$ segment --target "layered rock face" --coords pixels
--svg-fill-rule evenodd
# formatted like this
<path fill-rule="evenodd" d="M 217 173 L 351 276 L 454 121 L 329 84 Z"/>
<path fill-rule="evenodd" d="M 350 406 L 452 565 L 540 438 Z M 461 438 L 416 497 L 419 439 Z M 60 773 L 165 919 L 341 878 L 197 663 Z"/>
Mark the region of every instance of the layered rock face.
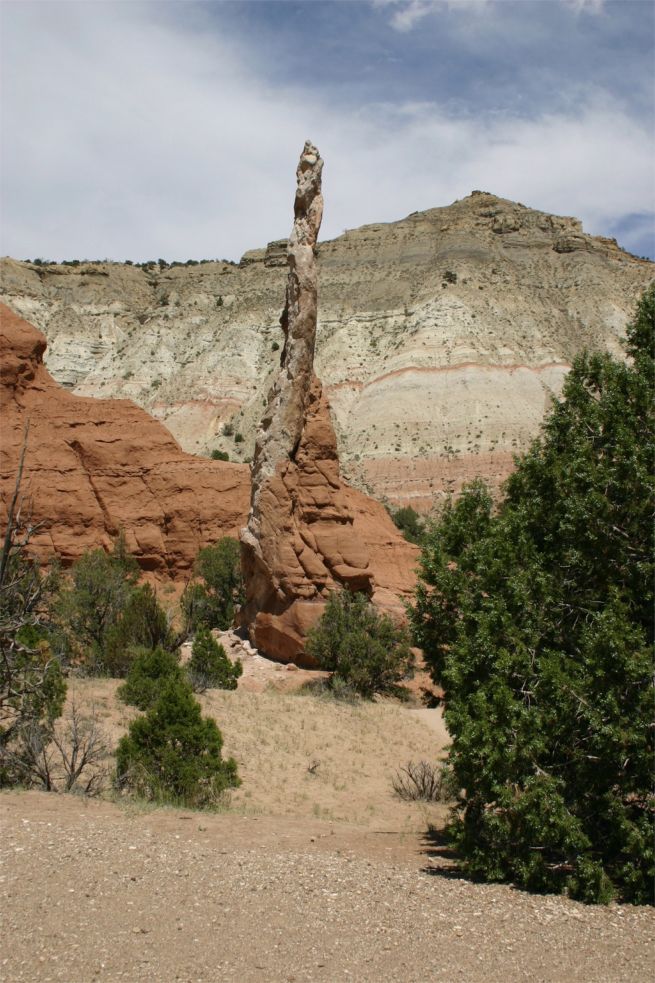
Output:
<path fill-rule="evenodd" d="M 536 432 L 553 395 L 558 393 L 573 356 L 585 346 L 620 352 L 620 340 L 638 294 L 655 276 L 653 264 L 625 253 L 613 241 L 585 234 L 578 220 L 550 215 L 486 193 L 477 192 L 446 207 L 415 213 L 400 221 L 357 228 L 317 247 L 321 304 L 316 343 L 316 370 L 323 381 L 337 435 L 342 475 L 378 497 L 426 510 L 478 473 L 497 485 L 512 467 L 512 454 L 525 448 Z M 7 303 L 42 329 L 49 340 L 48 364 L 55 377 L 80 395 L 129 396 L 162 420 L 186 450 L 203 453 L 217 446 L 241 461 L 252 456 L 263 403 L 277 372 L 282 336 L 278 322 L 284 289 L 286 241 L 246 253 L 239 264 L 213 262 L 197 266 L 143 270 L 124 264 L 83 264 L 77 267 L 1 262 L 2 294 Z"/>
<path fill-rule="evenodd" d="M 43 560 L 57 553 L 66 564 L 72 562 L 86 550 L 99 547 L 109 548 L 121 528 L 125 531 L 128 548 L 134 553 L 142 569 L 160 578 L 182 581 L 187 577 L 199 549 L 225 535 L 237 535 L 249 502 L 249 475 L 247 466 L 199 459 L 183 452 L 166 428 L 129 400 L 99 400 L 71 395 L 54 382 L 42 361 L 47 343 L 42 333 L 0 304 L 0 408 L 2 415 L 2 439 L 0 449 L 0 524 L 6 521 L 8 502 L 13 491 L 26 422 L 29 426 L 22 487 L 23 517 L 38 525 L 29 547 Z"/>
<path fill-rule="evenodd" d="M 281 362 L 257 436 L 252 472 L 252 498 L 248 524 L 241 535 L 246 597 L 242 618 L 256 647 L 277 659 L 305 664 L 304 639 L 309 628 L 321 614 L 328 591 L 345 588 L 373 593 L 375 584 L 368 546 L 355 527 L 355 517 L 349 502 L 349 489 L 341 482 L 335 434 L 320 383 L 313 372 L 317 314 L 317 273 L 314 253 L 322 214 L 321 175 L 323 163 L 316 148 L 307 142 L 298 165 L 294 225 L 288 246 L 288 277 L 285 308 L 280 322 L 285 336 Z M 396 535 L 395 550 L 409 557 L 408 546 Z"/>
<path fill-rule="evenodd" d="M 13 493 L 26 422 L 30 424 L 22 488 L 23 517 L 38 525 L 29 546 L 44 561 L 57 553 L 67 566 L 86 550 L 101 547 L 108 549 L 119 530 L 124 528 L 129 549 L 135 554 L 142 569 L 155 578 L 185 584 L 198 550 L 225 535 L 236 536 L 247 520 L 250 500 L 250 469 L 244 465 L 203 460 L 183 452 L 165 428 L 129 400 L 102 400 L 72 395 L 54 381 L 42 362 L 47 343 L 42 333 L 0 303 L 0 529 L 5 526 L 8 503 Z M 416 550 L 402 539 L 381 504 L 352 489 L 344 489 L 356 534 L 365 543 L 376 584 L 376 599 L 386 607 L 402 609 L 402 600 L 411 593 L 415 580 Z M 333 433 L 324 401 L 308 434 L 330 446 L 326 458 L 335 453 Z"/>

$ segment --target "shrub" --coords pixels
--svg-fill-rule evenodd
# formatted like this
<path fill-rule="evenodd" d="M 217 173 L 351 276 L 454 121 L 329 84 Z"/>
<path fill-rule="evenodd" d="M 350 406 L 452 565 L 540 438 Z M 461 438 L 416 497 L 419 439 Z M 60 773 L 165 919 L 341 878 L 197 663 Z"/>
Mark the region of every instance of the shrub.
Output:
<path fill-rule="evenodd" d="M 422 801 L 435 802 L 443 799 L 443 774 L 440 766 L 422 760 L 418 762 L 409 761 L 405 766 L 400 768 L 392 779 L 392 789 L 398 797 L 406 801 Z"/>
<path fill-rule="evenodd" d="M 157 701 L 144 716 L 133 721 L 128 732 L 119 743 L 117 751 L 117 779 L 119 786 L 151 801 L 201 808 L 211 807 L 219 802 L 225 790 L 239 785 L 236 763 L 233 759 L 222 760 L 222 734 L 213 719 L 201 717 L 201 709 L 187 683 L 170 679 L 165 685 Z"/>
<path fill-rule="evenodd" d="M 23 786 L 40 788 L 46 791 L 73 792 L 94 797 L 104 791 L 108 777 L 108 771 L 105 762 L 109 754 L 107 739 L 98 723 L 95 711 L 89 716 L 83 716 L 74 702 L 65 719 L 55 725 L 34 720 L 21 727 L 16 743 L 12 750 L 10 764 L 17 781 Z"/>
<path fill-rule="evenodd" d="M 405 539 L 412 543 L 419 544 L 423 541 L 425 530 L 424 520 L 419 515 L 410 505 L 396 510 L 390 513 L 393 521 L 396 526 L 402 533 Z"/>
<path fill-rule="evenodd" d="M 447 509 L 425 548 L 413 622 L 434 678 L 445 690 L 445 718 L 453 743 L 449 761 L 455 787 L 462 790 L 450 831 L 472 875 L 489 880 L 511 880 L 534 890 L 564 891 L 583 901 L 605 901 L 614 896 L 640 903 L 653 900 L 655 864 L 652 836 L 655 808 L 652 786 L 654 691 L 652 683 L 653 605 L 652 519 L 655 503 L 652 469 L 655 447 L 654 388 L 655 284 L 643 297 L 628 333 L 629 364 L 599 354 L 578 356 L 542 433 L 506 483 L 506 497 L 495 516 L 486 490 L 478 484 Z"/>
<path fill-rule="evenodd" d="M 127 552 L 124 536 L 120 534 L 111 553 L 95 550 L 84 554 L 73 566 L 70 587 L 62 592 L 57 604 L 58 623 L 70 651 L 88 672 L 124 676 L 132 660 L 135 648 L 145 647 L 151 649 L 161 646 L 170 649 L 177 647 L 178 641 L 174 638 L 167 617 L 150 585 L 137 586 L 139 569 L 134 557 Z"/>
<path fill-rule="evenodd" d="M 214 460 L 229 461 L 229 455 L 227 452 L 217 449 L 213 449 L 211 453 L 211 459 Z"/>
<path fill-rule="evenodd" d="M 195 563 L 195 572 L 203 579 L 204 583 L 195 582 L 188 585 L 181 599 L 182 612 L 187 630 L 194 631 L 201 626 L 226 630 L 233 624 L 237 606 L 242 601 L 243 585 L 241 572 L 240 547 L 238 541 L 229 537 L 224 537 L 215 544 L 200 550 Z"/>
<path fill-rule="evenodd" d="M 241 662 L 232 663 L 226 654 L 223 646 L 218 643 L 207 628 L 199 627 L 192 645 L 192 655 L 187 667 L 190 681 L 195 692 L 202 692 L 210 688 L 219 688 L 229 690 L 237 689 L 237 682 L 243 671 Z"/>
<path fill-rule="evenodd" d="M 332 671 L 332 685 L 347 684 L 363 697 L 372 698 L 374 694 L 396 692 L 401 681 L 413 674 L 414 660 L 410 647 L 408 634 L 403 628 L 398 628 L 388 616 L 379 614 L 363 593 L 344 592 L 330 594 L 322 616 L 307 638 L 306 651 L 324 669 Z"/>
<path fill-rule="evenodd" d="M 234 426 L 231 422 L 226 422 L 223 427 L 223 434 L 226 436 L 231 436 L 235 433 Z"/>
<path fill-rule="evenodd" d="M 54 656 L 47 637 L 46 627 L 53 596 L 57 586 L 57 572 L 55 568 L 44 577 L 26 552 L 30 529 L 21 526 L 18 516 L 20 511 L 20 489 L 27 440 L 26 436 L 22 451 L 14 492 L 9 504 L 6 530 L 0 556 L 0 785 L 13 783 L 19 779 L 11 765 L 15 743 L 22 730 L 33 725 L 50 727 L 62 711 L 66 692 L 66 686 L 58 659 Z"/>
<path fill-rule="evenodd" d="M 165 682 L 171 679 L 179 681 L 183 679 L 183 672 L 180 666 L 178 655 L 157 645 L 155 649 L 139 648 L 132 650 L 132 659 L 125 682 L 118 688 L 117 695 L 124 703 L 132 705 L 144 711 L 150 708 L 157 700 Z"/>
<path fill-rule="evenodd" d="M 103 652 L 103 669 L 111 675 L 122 676 L 127 672 L 133 658 L 133 650 L 137 648 L 156 649 L 159 645 L 165 649 L 176 648 L 176 643 L 166 614 L 158 602 L 155 592 L 149 584 L 134 589 L 127 599 L 123 610 L 112 625 L 106 630 Z"/>
<path fill-rule="evenodd" d="M 234 439 L 235 443 L 241 443 L 245 440 L 244 439 L 243 435 L 239 432 L 238 432 L 234 435 Z"/>

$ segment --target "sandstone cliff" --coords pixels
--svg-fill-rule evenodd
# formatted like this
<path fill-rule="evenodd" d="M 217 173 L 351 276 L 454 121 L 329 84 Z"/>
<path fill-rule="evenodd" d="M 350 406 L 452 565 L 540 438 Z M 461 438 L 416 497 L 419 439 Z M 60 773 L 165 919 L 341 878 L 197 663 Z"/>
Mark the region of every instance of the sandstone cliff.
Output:
<path fill-rule="evenodd" d="M 41 333 L 0 303 L 0 528 L 5 524 L 7 504 L 13 490 L 26 420 L 30 422 L 23 486 L 24 513 L 40 524 L 30 544 L 43 561 L 57 552 L 67 565 L 88 549 L 108 546 L 122 527 L 142 569 L 159 578 L 185 583 L 198 549 L 225 535 L 235 536 L 247 520 L 250 496 L 249 467 L 200 459 L 182 451 L 164 427 L 129 400 L 104 400 L 77 396 L 66 391 L 54 381 L 42 362 L 47 342 Z M 417 550 L 401 538 L 382 505 L 355 490 L 346 490 L 355 533 L 367 546 L 379 604 L 402 611 L 402 602 L 413 589 Z M 324 404 L 323 419 L 330 421 Z"/>
<path fill-rule="evenodd" d="M 26 421 L 30 423 L 22 489 L 23 515 L 39 525 L 30 546 L 42 559 L 56 553 L 68 564 L 88 549 L 109 546 L 121 528 L 125 530 L 128 548 L 135 554 L 142 569 L 161 577 L 182 581 L 188 574 L 199 548 L 225 535 L 237 535 L 248 505 L 249 475 L 247 466 L 199 459 L 183 452 L 166 428 L 129 400 L 99 400 L 71 395 L 54 382 L 42 362 L 47 341 L 39 331 L 0 304 L 0 408 L 2 415 L 2 438 L 0 446 L 0 520 L 6 521 L 7 503 L 14 484 Z"/>
<path fill-rule="evenodd" d="M 655 273 L 653 264 L 626 254 L 613 241 L 586 235 L 577 220 L 549 215 L 478 191 L 449 206 L 413 214 L 399 222 L 361 227 L 318 246 L 320 305 L 315 365 L 328 397 L 337 435 L 342 473 L 353 482 L 395 502 L 426 508 L 476 473 L 498 483 L 510 469 L 513 453 L 524 448 L 536 431 L 552 395 L 558 392 L 572 357 L 585 345 L 620 352 L 620 338 L 637 296 Z M 279 361 L 281 299 L 284 294 L 286 241 L 246 253 L 238 265 L 222 262 L 186 267 L 142 269 L 118 263 L 44 267 L 7 260 L 1 261 L 2 296 L 12 308 L 37 324 L 49 339 L 48 364 L 56 379 L 82 395 L 131 397 L 161 419 L 187 450 L 204 452 L 218 446 L 240 461 L 252 456 L 257 425 Z"/>

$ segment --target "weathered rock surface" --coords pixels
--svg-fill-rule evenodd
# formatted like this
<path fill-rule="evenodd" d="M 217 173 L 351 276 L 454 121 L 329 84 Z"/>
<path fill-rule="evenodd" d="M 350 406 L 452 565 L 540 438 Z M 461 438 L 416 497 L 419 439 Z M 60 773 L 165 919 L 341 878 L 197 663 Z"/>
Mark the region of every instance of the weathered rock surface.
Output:
<path fill-rule="evenodd" d="M 129 400 L 101 400 L 73 395 L 54 382 L 42 361 L 47 342 L 41 332 L 0 304 L 0 407 L 2 414 L 2 439 L 0 449 L 0 520 L 6 521 L 7 502 L 13 490 L 26 421 L 30 423 L 23 481 L 23 514 L 39 525 L 30 547 L 44 559 L 56 552 L 68 564 L 88 549 L 109 546 L 121 528 L 125 530 L 128 548 L 135 554 L 142 569 L 164 578 L 183 580 L 201 547 L 225 535 L 237 535 L 248 505 L 249 475 L 247 466 L 199 459 L 182 451 L 165 427 Z"/>
<path fill-rule="evenodd" d="M 304 646 L 305 634 L 321 614 L 329 591 L 344 588 L 374 594 L 375 582 L 368 546 L 359 529 L 351 503 L 352 493 L 340 478 L 336 439 L 325 397 L 313 370 L 317 315 L 317 273 L 314 253 L 322 214 L 321 175 L 323 163 L 316 148 L 307 142 L 298 166 L 294 225 L 288 246 L 288 277 L 285 306 L 281 321 L 285 340 L 280 365 L 257 436 L 252 473 L 252 497 L 248 524 L 241 536 L 246 595 L 242 618 L 256 647 L 276 659 L 307 664 Z M 387 531 L 388 563 L 404 563 L 408 572 L 416 553 L 396 532 Z M 375 600 L 385 605 L 384 591 Z"/>
<path fill-rule="evenodd" d="M 425 509 L 477 473 L 498 484 L 512 466 L 512 454 L 524 448 L 536 432 L 552 394 L 557 394 L 574 355 L 585 345 L 620 352 L 620 339 L 639 293 L 655 274 L 654 265 L 625 253 L 613 241 L 585 234 L 578 220 L 550 215 L 486 193 L 477 192 L 451 205 L 411 215 L 395 223 L 364 226 L 318 246 L 321 307 L 317 332 L 316 371 L 323 381 L 337 435 L 342 475 L 379 497 Z M 203 453 L 218 446 L 240 461 L 252 456 L 262 406 L 277 370 L 282 339 L 279 323 L 285 279 L 284 240 L 246 254 L 239 265 L 222 262 L 144 271 L 124 264 L 38 265 L 1 260 L 2 299 L 42 329 L 49 340 L 47 363 L 55 378 L 82 395 L 131 397 L 164 422 L 186 450 Z M 244 435 L 242 444 L 223 429 L 227 422 Z"/>
<path fill-rule="evenodd" d="M 225 535 L 236 535 L 247 519 L 250 496 L 250 476 L 248 466 L 204 460 L 183 452 L 165 428 L 129 400 L 102 400 L 73 395 L 56 384 L 43 364 L 46 341 L 40 332 L 0 303 L 0 527 L 4 526 L 8 501 L 13 491 L 26 420 L 31 421 L 23 484 L 24 517 L 31 507 L 31 520 L 40 524 L 31 543 L 36 554 L 44 560 L 57 552 L 67 565 L 88 549 L 109 546 L 119 530 L 125 528 L 128 544 L 142 567 L 156 577 L 184 583 L 199 548 Z M 399 537 L 383 506 L 355 490 L 345 489 L 356 532 L 366 544 L 377 586 L 377 599 L 387 607 L 400 606 L 415 582 L 416 550 Z"/>

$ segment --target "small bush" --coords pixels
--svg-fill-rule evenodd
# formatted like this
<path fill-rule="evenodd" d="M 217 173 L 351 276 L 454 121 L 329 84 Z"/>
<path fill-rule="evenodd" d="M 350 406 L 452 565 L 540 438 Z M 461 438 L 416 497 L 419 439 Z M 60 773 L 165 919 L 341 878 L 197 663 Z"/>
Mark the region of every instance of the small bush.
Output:
<path fill-rule="evenodd" d="M 236 762 L 232 759 L 222 760 L 222 735 L 214 720 L 202 717 L 201 709 L 187 683 L 170 679 L 165 685 L 157 701 L 144 716 L 133 721 L 128 732 L 119 743 L 117 751 L 117 780 L 119 787 L 152 801 L 198 808 L 210 808 L 218 804 L 226 790 L 239 785 Z"/>
<path fill-rule="evenodd" d="M 424 521 L 421 517 L 410 505 L 391 512 L 392 519 L 397 528 L 401 531 L 405 539 L 412 543 L 421 544 L 425 535 L 425 526 Z"/>
<path fill-rule="evenodd" d="M 423 801 L 432 802 L 441 801 L 443 797 L 443 778 L 440 766 L 423 760 L 417 762 L 409 761 L 405 766 L 400 768 L 392 779 L 392 789 L 398 797 L 406 801 Z"/>
<path fill-rule="evenodd" d="M 333 673 L 331 683 L 333 687 L 346 683 L 364 698 L 371 698 L 377 693 L 396 693 L 400 682 L 413 674 L 414 662 L 407 631 L 397 627 L 387 615 L 380 615 L 363 593 L 336 592 L 330 595 L 322 617 L 308 635 L 306 651 L 321 667 Z"/>
<path fill-rule="evenodd" d="M 132 650 L 132 660 L 125 683 L 118 688 L 117 695 L 124 703 L 135 706 L 141 710 L 148 710 L 157 700 L 165 682 L 171 679 L 180 681 L 184 678 L 177 653 L 170 652 L 158 646 L 153 650 L 145 648 Z"/>
<path fill-rule="evenodd" d="M 245 440 L 244 439 L 243 435 L 239 432 L 238 432 L 234 435 L 234 439 L 235 443 L 241 443 Z"/>
<path fill-rule="evenodd" d="M 213 449 L 211 453 L 211 459 L 214 460 L 229 461 L 229 455 L 227 452 L 217 449 Z"/>
<path fill-rule="evenodd" d="M 219 688 L 229 690 L 237 689 L 237 682 L 243 671 L 241 662 L 232 663 L 226 654 L 224 648 L 214 638 L 208 629 L 200 627 L 196 635 L 192 647 L 192 655 L 188 665 L 188 672 L 190 681 L 195 692 L 203 692 L 210 688 Z"/>
<path fill-rule="evenodd" d="M 234 429 L 234 425 L 230 422 L 226 422 L 223 427 L 223 434 L 226 436 L 230 436 L 234 435 L 235 430 Z"/>

